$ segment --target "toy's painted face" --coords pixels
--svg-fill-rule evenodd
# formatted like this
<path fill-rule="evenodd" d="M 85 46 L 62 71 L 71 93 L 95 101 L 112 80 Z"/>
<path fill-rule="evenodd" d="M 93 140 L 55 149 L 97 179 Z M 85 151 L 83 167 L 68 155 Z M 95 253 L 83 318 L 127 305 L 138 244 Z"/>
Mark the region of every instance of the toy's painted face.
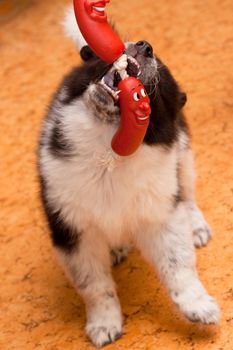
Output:
<path fill-rule="evenodd" d="M 149 123 L 149 118 L 151 111 L 149 98 L 142 84 L 137 84 L 139 85 L 135 87 L 130 90 L 129 95 L 129 105 L 130 109 L 133 113 L 136 118 L 136 121 L 138 125 L 145 125 Z"/>
<path fill-rule="evenodd" d="M 85 0 L 85 4 L 84 2 L 85 8 L 90 17 L 94 20 L 102 22 L 107 22 L 107 16 L 105 11 L 106 7 L 106 4 L 110 2 L 110 0 Z"/>

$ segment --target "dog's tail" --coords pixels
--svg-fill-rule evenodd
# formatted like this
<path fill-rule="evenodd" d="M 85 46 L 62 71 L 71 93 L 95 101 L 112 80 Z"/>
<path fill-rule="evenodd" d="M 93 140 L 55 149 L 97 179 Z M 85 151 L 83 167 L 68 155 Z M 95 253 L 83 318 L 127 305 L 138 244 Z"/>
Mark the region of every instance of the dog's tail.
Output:
<path fill-rule="evenodd" d="M 83 46 L 87 45 L 87 44 L 81 33 L 76 20 L 74 11 L 73 6 L 71 6 L 67 8 L 64 21 L 63 20 L 63 24 L 65 32 L 66 35 L 73 40 L 80 50 Z"/>

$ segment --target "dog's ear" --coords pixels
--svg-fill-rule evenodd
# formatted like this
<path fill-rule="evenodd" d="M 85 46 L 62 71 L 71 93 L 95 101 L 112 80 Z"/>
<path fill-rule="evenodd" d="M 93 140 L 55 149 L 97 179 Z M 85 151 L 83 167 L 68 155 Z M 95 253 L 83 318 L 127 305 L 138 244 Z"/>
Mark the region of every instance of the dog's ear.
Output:
<path fill-rule="evenodd" d="M 84 61 L 88 61 L 93 58 L 96 58 L 96 56 L 92 50 L 88 45 L 84 46 L 83 46 L 80 51 L 80 55 L 83 60 Z"/>
<path fill-rule="evenodd" d="M 179 103 L 179 107 L 180 109 L 183 108 L 187 101 L 187 96 L 185 92 L 179 92 L 178 103 Z"/>

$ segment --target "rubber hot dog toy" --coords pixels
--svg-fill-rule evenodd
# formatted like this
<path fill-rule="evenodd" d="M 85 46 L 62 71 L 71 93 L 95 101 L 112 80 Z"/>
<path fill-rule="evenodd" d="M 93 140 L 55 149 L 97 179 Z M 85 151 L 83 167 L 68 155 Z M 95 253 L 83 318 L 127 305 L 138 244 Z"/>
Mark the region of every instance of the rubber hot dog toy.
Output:
<path fill-rule="evenodd" d="M 95 53 L 99 57 L 103 60 L 108 63 L 112 63 L 116 60 L 124 53 L 125 47 L 123 43 L 108 23 L 107 16 L 105 12 L 106 4 L 110 2 L 110 0 L 74 0 L 74 8 L 76 17 L 80 30 L 88 44 Z"/>
<path fill-rule="evenodd" d="M 120 90 L 119 97 L 119 101 L 121 113 L 121 119 L 119 128 L 114 136 L 112 140 L 112 149 L 119 155 L 124 156 L 128 156 L 134 153 L 142 143 L 149 124 L 149 116 L 151 112 L 150 101 L 143 86 L 139 80 L 133 77 L 128 77 L 125 67 L 125 71 L 119 72 L 123 80 L 120 81 L 118 88 Z M 123 43 L 108 23 L 105 11 L 105 6 L 111 0 L 74 0 L 74 9 L 79 28 L 88 44 L 96 54 L 100 58 L 108 63 L 115 63 L 120 60 L 126 48 Z"/>
<path fill-rule="evenodd" d="M 114 136 L 112 140 L 112 149 L 119 155 L 124 156 L 128 156 L 134 153 L 142 143 L 146 133 L 149 123 L 149 118 L 151 111 L 150 104 L 150 100 L 143 86 L 139 80 L 133 77 L 129 77 L 120 81 L 118 87 L 121 91 L 119 95 L 119 100 L 121 112 L 121 119 L 120 126 L 118 130 Z"/>

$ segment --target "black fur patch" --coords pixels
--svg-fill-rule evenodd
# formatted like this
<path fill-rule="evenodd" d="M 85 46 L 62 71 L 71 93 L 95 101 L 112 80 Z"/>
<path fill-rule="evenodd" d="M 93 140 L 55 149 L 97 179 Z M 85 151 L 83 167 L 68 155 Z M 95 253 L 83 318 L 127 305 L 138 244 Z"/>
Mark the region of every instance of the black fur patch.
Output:
<path fill-rule="evenodd" d="M 80 66 L 73 69 L 73 70 L 70 74 L 66 76 L 62 84 L 62 87 L 65 87 L 67 96 L 63 102 L 66 104 L 70 103 L 75 99 L 83 94 L 91 82 L 98 82 L 108 71 L 112 66 L 96 58 L 93 58 L 84 63 Z"/>
<path fill-rule="evenodd" d="M 81 233 L 79 232 L 78 234 L 75 232 L 69 227 L 64 222 L 61 218 L 60 216 L 60 212 L 50 212 L 48 215 L 48 220 L 50 227 L 51 231 L 51 235 L 53 243 L 55 246 L 63 249 L 69 252 L 76 248 Z"/>
<path fill-rule="evenodd" d="M 66 138 L 63 132 L 61 123 L 57 120 L 55 126 L 53 127 L 49 142 L 49 149 L 52 154 L 57 157 L 59 157 L 66 158 L 71 156 L 72 154 L 73 148 L 69 141 Z"/>
<path fill-rule="evenodd" d="M 92 50 L 87 44 L 86 46 L 82 47 L 80 51 L 80 55 L 81 57 L 84 61 L 88 61 L 93 58 L 96 58 L 96 56 Z"/>
<path fill-rule="evenodd" d="M 169 147 L 177 140 L 178 132 L 180 128 L 181 123 L 185 127 L 185 121 L 183 121 L 183 115 L 180 111 L 186 101 L 186 94 L 180 91 L 178 85 L 172 76 L 170 72 L 167 67 L 162 64 L 160 60 L 158 60 L 160 66 L 159 70 L 160 78 L 159 82 L 155 91 L 151 92 L 151 87 L 145 86 L 146 89 L 150 97 L 151 103 L 151 108 L 150 123 L 144 140 L 148 145 L 157 144 L 162 144 Z"/>
<path fill-rule="evenodd" d="M 179 107 L 182 108 L 183 108 L 187 101 L 187 97 L 186 93 L 182 92 L 180 92 L 179 97 Z"/>
<path fill-rule="evenodd" d="M 45 213 L 47 217 L 48 222 L 51 233 L 52 243 L 53 241 L 54 246 L 62 249 L 67 253 L 71 252 L 75 249 L 77 249 L 78 243 L 82 232 L 73 231 L 75 230 L 65 223 L 61 216 L 60 210 L 54 211 L 51 206 L 50 206 L 46 197 L 46 191 L 47 193 L 46 185 L 45 181 L 41 178 L 40 180 L 41 184 L 41 194 L 42 200 L 44 207 Z"/>
<path fill-rule="evenodd" d="M 173 196 L 173 205 L 175 209 L 182 200 L 181 191 L 180 193 L 179 189 L 177 194 Z"/>

